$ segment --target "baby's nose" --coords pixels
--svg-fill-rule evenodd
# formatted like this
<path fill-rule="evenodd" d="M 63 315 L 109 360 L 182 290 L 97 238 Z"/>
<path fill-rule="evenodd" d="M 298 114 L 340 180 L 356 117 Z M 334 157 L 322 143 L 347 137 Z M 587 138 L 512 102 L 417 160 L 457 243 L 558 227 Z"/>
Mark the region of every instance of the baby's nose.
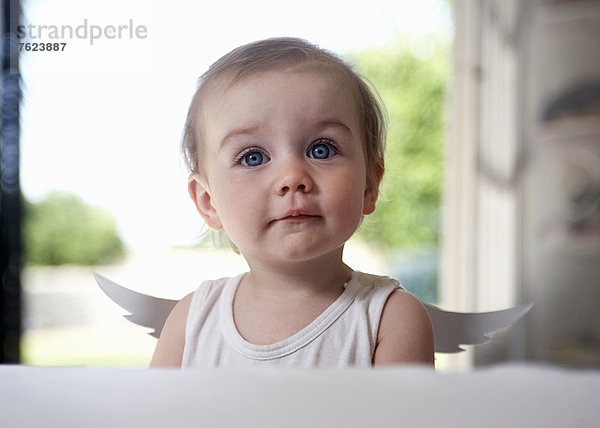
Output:
<path fill-rule="evenodd" d="M 300 191 L 304 193 L 307 193 L 311 191 L 313 186 L 313 182 L 308 172 L 306 167 L 302 162 L 296 161 L 292 161 L 282 165 L 281 174 L 276 186 L 276 193 L 282 196 L 290 192 Z"/>

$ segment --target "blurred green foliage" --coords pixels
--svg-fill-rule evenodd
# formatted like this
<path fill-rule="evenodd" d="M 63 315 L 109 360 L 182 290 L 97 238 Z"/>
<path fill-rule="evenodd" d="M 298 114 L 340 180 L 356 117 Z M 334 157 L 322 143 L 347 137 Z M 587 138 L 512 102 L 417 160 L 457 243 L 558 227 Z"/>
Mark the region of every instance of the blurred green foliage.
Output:
<path fill-rule="evenodd" d="M 76 264 L 83 265 L 93 265 L 112 262 L 118 260 L 124 253 L 124 246 L 117 233 L 116 222 L 111 214 L 100 208 L 87 205 L 76 196 L 69 194 L 55 192 L 39 203 L 25 202 L 24 238 L 26 263 L 32 264 L 51 265 Z"/>
<path fill-rule="evenodd" d="M 385 157 L 386 170 L 382 183 L 376 211 L 365 219 L 360 236 L 389 250 L 438 245 L 440 209 L 443 177 L 445 93 L 449 71 L 449 48 L 431 40 L 433 51 L 432 55 L 424 59 L 417 58 L 411 51 L 409 41 L 400 41 L 391 46 L 359 53 L 353 55 L 363 76 L 370 80 L 382 97 L 389 115 L 388 134 Z"/>

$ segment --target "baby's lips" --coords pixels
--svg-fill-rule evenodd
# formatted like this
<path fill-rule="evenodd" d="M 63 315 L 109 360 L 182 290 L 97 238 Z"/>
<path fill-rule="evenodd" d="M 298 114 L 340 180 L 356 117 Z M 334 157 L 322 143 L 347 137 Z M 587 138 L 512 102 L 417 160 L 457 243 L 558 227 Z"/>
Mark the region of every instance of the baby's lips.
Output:
<path fill-rule="evenodd" d="M 284 218 L 291 217 L 306 216 L 310 216 L 310 213 L 307 211 L 309 210 L 299 209 L 290 209 L 292 210 L 288 210 L 284 216 L 281 217 Z"/>
<path fill-rule="evenodd" d="M 283 220 L 293 220 L 295 219 L 300 220 L 305 218 L 316 217 L 320 217 L 320 215 L 316 214 L 312 211 L 305 209 L 290 209 L 280 216 L 276 217 L 272 222 Z"/>

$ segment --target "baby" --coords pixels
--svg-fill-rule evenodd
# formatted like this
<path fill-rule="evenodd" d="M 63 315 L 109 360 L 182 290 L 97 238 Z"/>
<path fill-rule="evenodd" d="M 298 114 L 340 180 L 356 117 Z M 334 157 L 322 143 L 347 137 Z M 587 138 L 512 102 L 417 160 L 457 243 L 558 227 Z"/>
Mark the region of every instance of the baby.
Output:
<path fill-rule="evenodd" d="M 251 270 L 239 276 L 203 282 L 198 290 L 182 299 L 169 315 L 151 362 L 152 367 L 235 367 L 255 365 L 272 365 L 298 367 L 365 367 L 404 363 L 433 364 L 433 338 L 430 320 L 422 304 L 393 279 L 354 271 L 342 261 L 343 246 L 359 227 L 363 216 L 374 212 L 383 171 L 384 121 L 378 100 L 352 68 L 335 55 L 298 38 L 275 38 L 243 45 L 216 61 L 202 77 L 188 113 L 182 147 L 191 173 L 187 187 L 199 213 L 211 230 L 223 230 L 246 260 Z"/>

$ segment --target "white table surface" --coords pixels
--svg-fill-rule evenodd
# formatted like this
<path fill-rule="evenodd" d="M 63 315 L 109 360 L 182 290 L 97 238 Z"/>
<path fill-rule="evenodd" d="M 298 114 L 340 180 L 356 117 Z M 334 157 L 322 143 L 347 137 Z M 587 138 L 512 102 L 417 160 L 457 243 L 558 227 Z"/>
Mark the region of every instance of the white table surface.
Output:
<path fill-rule="evenodd" d="M 46 368 L 19 366 L 0 366 L 0 427 L 312 427 L 577 427 L 600 427 L 600 371 L 567 370 L 541 366 L 507 365 L 465 373 L 440 374 L 421 367 L 366 370 L 294 370 L 284 369 L 187 371 L 132 368 Z"/>

